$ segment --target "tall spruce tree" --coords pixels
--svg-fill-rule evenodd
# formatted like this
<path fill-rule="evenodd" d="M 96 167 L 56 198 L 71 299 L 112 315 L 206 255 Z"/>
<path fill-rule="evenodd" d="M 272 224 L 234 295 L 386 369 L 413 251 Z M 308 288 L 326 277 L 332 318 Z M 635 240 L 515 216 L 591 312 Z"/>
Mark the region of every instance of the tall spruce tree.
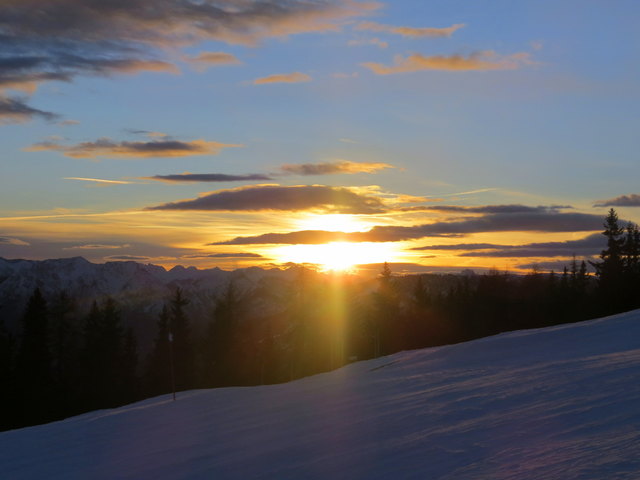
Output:
<path fill-rule="evenodd" d="M 624 280 L 624 230 L 619 224 L 618 216 L 615 210 L 611 208 L 605 220 L 603 234 L 607 240 L 607 247 L 600 253 L 601 262 L 592 262 L 599 280 L 599 289 L 601 297 L 602 307 L 603 313 L 611 313 L 617 310 L 623 302 Z"/>

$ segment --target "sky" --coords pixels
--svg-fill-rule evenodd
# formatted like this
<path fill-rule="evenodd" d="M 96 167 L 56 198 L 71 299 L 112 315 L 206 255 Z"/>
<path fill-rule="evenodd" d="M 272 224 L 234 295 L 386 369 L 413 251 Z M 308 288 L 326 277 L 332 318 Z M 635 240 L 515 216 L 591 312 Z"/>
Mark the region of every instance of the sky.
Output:
<path fill-rule="evenodd" d="M 231 268 L 309 263 L 330 270 L 388 261 L 399 271 L 449 271 L 491 268 L 512 270 L 559 269 L 573 258 L 595 258 L 603 248 L 602 223 L 609 208 L 616 208 L 622 222 L 640 222 L 638 138 L 640 6 L 635 0 L 448 1 L 216 0 L 4 0 L 0 5 L 0 257 L 38 259 L 82 256 L 93 262 L 133 260 L 152 264 Z"/>

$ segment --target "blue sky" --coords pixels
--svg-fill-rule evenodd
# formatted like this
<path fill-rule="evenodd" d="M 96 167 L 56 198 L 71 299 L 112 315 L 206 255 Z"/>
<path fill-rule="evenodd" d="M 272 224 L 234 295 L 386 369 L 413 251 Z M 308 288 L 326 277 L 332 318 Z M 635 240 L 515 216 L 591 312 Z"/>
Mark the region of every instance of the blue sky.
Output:
<path fill-rule="evenodd" d="M 571 257 L 563 242 L 587 239 L 601 228 L 598 220 L 613 206 L 624 220 L 639 221 L 638 102 L 638 3 L 630 1 L 418 1 L 374 2 L 229 0 L 212 2 L 138 0 L 123 6 L 114 1 L 9 1 L 0 6 L 0 31 L 8 40 L 0 46 L 0 128 L 3 135 L 0 186 L 0 257 L 43 258 L 82 255 L 96 262 L 131 258 L 165 265 L 184 264 L 226 267 L 306 261 L 320 263 L 323 255 L 336 255 L 336 247 L 306 245 L 307 253 L 287 257 L 286 244 L 220 245 L 234 238 L 309 230 L 366 232 L 377 226 L 395 228 L 467 221 L 469 225 L 486 215 L 508 215 L 507 219 L 487 217 L 492 226 L 384 241 L 372 234 L 372 254 L 361 261 L 415 264 L 424 269 L 486 267 L 518 269 L 523 264 L 557 265 Z M 506 257 L 493 248 L 471 258 L 463 244 L 522 245 L 553 241 L 559 249 L 554 256 Z M 185 174 L 262 175 L 265 180 L 160 181 L 156 176 Z M 435 209 L 429 207 L 480 207 L 519 205 L 510 211 Z M 417 255 L 414 247 L 461 244 L 458 251 L 435 250 Z M 567 220 L 565 230 L 556 226 L 567 214 L 594 216 Z M 597 255 L 599 248 L 593 243 L 582 255 Z M 535 223 L 522 222 L 537 206 Z"/>

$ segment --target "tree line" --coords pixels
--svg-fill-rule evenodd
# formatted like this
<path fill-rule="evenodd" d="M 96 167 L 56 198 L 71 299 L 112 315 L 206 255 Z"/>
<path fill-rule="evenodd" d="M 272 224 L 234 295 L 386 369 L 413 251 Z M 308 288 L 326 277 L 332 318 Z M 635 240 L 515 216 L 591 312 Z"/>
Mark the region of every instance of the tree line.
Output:
<path fill-rule="evenodd" d="M 640 307 L 640 234 L 635 223 L 622 227 L 613 208 L 604 222 L 606 245 L 598 261 L 591 262 L 596 275 L 589 275 L 587 262 L 574 259 L 559 273 L 534 270 L 524 276 L 495 271 L 482 275 L 393 275 L 387 263 L 374 283 L 359 277 L 323 274 L 302 268 L 291 282 L 266 282 L 247 292 L 232 282 L 212 301 L 207 318 L 191 318 L 187 311 L 189 300 L 181 289 L 176 289 L 159 313 L 151 351 L 141 356 L 133 329 L 124 327 L 120 308 L 112 298 L 93 305 L 87 314 L 79 314 L 75 300 L 63 292 L 46 300 L 37 288 L 25 306 L 19 334 L 11 334 L 0 321 L 0 380 L 4 393 L 0 399 L 0 430 L 42 423 L 97 409 L 115 407 L 160 394 L 197 388 L 279 383 L 339 367 L 351 361 L 371 358 L 403 350 L 460 342 L 515 329 L 540 327 L 584 320 Z"/>

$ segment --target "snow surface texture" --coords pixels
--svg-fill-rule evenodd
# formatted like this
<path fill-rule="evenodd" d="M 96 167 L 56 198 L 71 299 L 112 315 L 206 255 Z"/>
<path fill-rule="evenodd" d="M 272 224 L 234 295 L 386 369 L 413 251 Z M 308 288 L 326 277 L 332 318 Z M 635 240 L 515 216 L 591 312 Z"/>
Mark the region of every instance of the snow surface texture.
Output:
<path fill-rule="evenodd" d="M 513 332 L 458 345 L 407 352 L 347 366 L 339 370 L 281 385 L 181 392 L 176 403 L 165 395 L 118 409 L 94 412 L 58 422 L 0 434 L 0 477 L 8 479 L 305 479 L 585 479 L 639 479 L 640 471 L 640 310 L 604 319 L 537 330 Z"/>

